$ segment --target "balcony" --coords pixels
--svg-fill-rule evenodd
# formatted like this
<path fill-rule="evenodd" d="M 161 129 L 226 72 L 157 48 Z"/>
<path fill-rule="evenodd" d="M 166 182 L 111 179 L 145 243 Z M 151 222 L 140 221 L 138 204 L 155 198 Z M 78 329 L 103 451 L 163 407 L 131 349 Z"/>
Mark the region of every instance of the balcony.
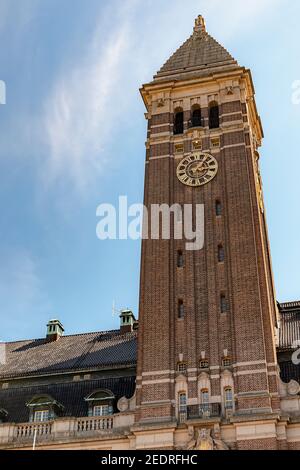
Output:
<path fill-rule="evenodd" d="M 205 118 L 201 117 L 197 117 L 188 121 L 188 129 L 190 129 L 200 127 L 202 128 L 205 127 Z"/>
<path fill-rule="evenodd" d="M 34 441 L 36 446 L 43 445 L 67 442 L 73 442 L 98 438 L 105 438 L 109 435 L 116 432 L 122 433 L 129 429 L 134 423 L 134 415 L 131 413 L 120 413 L 115 415 L 100 417 L 64 418 L 58 418 L 53 421 L 37 423 L 38 422 L 26 423 L 4 423 L 0 424 L 0 449 L 13 448 L 32 447 Z"/>
<path fill-rule="evenodd" d="M 186 416 L 187 420 L 194 419 L 205 419 L 216 418 L 221 417 L 221 407 L 220 403 L 213 403 L 209 404 L 193 405 L 187 407 L 187 411 Z"/>

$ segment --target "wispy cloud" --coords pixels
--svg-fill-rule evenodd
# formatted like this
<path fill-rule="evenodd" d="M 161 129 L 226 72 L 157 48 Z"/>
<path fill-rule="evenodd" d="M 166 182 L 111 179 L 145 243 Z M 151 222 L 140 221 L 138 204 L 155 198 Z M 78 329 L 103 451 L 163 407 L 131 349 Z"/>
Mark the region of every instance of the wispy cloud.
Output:
<path fill-rule="evenodd" d="M 46 141 L 49 149 L 45 175 L 49 184 L 62 176 L 71 180 L 79 190 L 83 190 L 88 186 L 95 174 L 99 174 L 105 165 L 106 159 L 103 148 L 111 130 L 114 115 L 118 112 L 118 103 L 124 90 L 121 89 L 122 71 L 124 60 L 128 51 L 130 34 L 130 10 L 124 10 L 124 5 L 121 12 L 119 12 L 117 24 L 113 25 L 107 38 L 102 28 L 102 21 L 96 26 L 96 30 L 87 48 L 86 55 L 75 67 L 65 70 L 64 75 L 58 79 L 51 94 L 46 100 L 44 121 Z M 133 2 L 127 2 L 126 7 Z"/>
<path fill-rule="evenodd" d="M 236 0 L 229 0 L 225 3 L 221 0 L 171 0 L 161 0 L 159 14 L 156 14 L 157 0 L 120 0 L 107 7 L 102 5 L 94 22 L 94 30 L 90 37 L 82 36 L 86 43 L 85 50 L 61 58 L 66 64 L 64 68 L 59 70 L 54 68 L 51 72 L 54 78 L 48 95 L 44 97 L 41 111 L 24 116 L 21 109 L 14 117 L 14 124 L 18 131 L 18 139 L 8 142 L 3 135 L 1 154 L 7 154 L 7 146 L 10 154 L 19 156 L 23 159 L 24 148 L 32 149 L 30 155 L 37 153 L 36 166 L 39 184 L 41 176 L 43 183 L 42 188 L 57 188 L 57 182 L 61 182 L 64 187 L 71 186 L 81 194 L 88 189 L 93 182 L 99 179 L 99 175 L 108 164 L 109 158 L 108 150 L 119 132 L 114 124 L 130 114 L 134 105 L 130 103 L 129 86 L 133 85 L 136 92 L 142 81 L 150 79 L 152 75 L 192 30 L 194 17 L 203 13 L 207 20 L 208 30 L 213 33 L 219 30 L 218 40 L 233 39 L 241 30 L 245 32 L 255 29 L 256 21 L 263 21 L 264 14 L 285 0 L 253 0 L 247 3 Z M 22 19 L 21 23 L 25 25 L 41 6 L 40 0 L 26 0 L 30 8 L 27 12 L 20 4 L 16 15 Z M 9 0 L 0 0 L 4 12 L 8 10 Z"/>

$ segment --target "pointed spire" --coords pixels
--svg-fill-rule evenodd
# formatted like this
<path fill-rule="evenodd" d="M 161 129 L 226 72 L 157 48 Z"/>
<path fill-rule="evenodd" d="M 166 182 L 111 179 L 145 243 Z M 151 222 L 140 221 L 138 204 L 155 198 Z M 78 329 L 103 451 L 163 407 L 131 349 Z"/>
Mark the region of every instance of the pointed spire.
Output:
<path fill-rule="evenodd" d="M 201 15 L 199 15 L 195 20 L 194 32 L 198 33 L 199 32 L 206 32 L 206 26 L 204 17 Z"/>
<path fill-rule="evenodd" d="M 193 75 L 202 76 L 222 70 L 222 71 L 232 69 L 238 67 L 237 63 L 227 50 L 222 46 L 211 36 L 207 33 L 204 17 L 200 15 L 195 19 L 194 32 L 169 59 L 154 78 L 159 79 L 169 76 L 193 74 Z"/>

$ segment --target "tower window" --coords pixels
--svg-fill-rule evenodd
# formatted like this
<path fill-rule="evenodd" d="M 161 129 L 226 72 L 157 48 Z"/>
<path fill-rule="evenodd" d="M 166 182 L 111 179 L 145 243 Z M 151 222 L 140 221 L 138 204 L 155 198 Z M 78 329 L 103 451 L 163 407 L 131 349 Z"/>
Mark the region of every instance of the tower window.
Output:
<path fill-rule="evenodd" d="M 184 267 L 184 258 L 183 253 L 181 250 L 177 252 L 177 267 L 180 268 Z"/>
<path fill-rule="evenodd" d="M 200 363 L 200 369 L 207 369 L 209 368 L 209 364 L 208 360 L 201 360 Z"/>
<path fill-rule="evenodd" d="M 233 391 L 231 387 L 226 387 L 224 391 L 224 405 L 226 410 L 232 410 L 233 408 Z"/>
<path fill-rule="evenodd" d="M 179 319 L 183 319 L 185 315 L 184 304 L 183 300 L 179 300 L 178 303 L 178 317 Z"/>
<path fill-rule="evenodd" d="M 178 109 L 175 113 L 174 122 L 174 135 L 176 135 L 183 134 L 184 130 L 184 114 L 182 109 Z"/>
<path fill-rule="evenodd" d="M 210 129 L 214 129 L 219 128 L 220 123 L 219 112 L 219 107 L 217 102 L 211 102 L 209 106 L 209 127 Z"/>
<path fill-rule="evenodd" d="M 227 311 L 227 302 L 226 297 L 223 293 L 220 298 L 220 303 L 221 313 L 226 313 Z"/>
<path fill-rule="evenodd" d="M 178 363 L 177 367 L 177 371 L 181 373 L 186 373 L 187 369 L 187 364 L 183 362 L 179 362 L 181 363 Z"/>
<path fill-rule="evenodd" d="M 222 214 L 222 205 L 220 201 L 218 199 L 216 202 L 216 214 L 217 216 L 221 216 Z"/>
<path fill-rule="evenodd" d="M 201 110 L 200 106 L 196 105 L 192 110 L 192 116 L 191 123 L 192 127 L 203 127 L 203 123 Z"/>
<path fill-rule="evenodd" d="M 230 367 L 232 364 L 232 362 L 230 358 L 229 357 L 225 357 L 224 359 L 223 357 L 222 363 L 223 367 Z"/>
<path fill-rule="evenodd" d="M 178 407 L 179 421 L 180 423 L 184 423 L 186 421 L 187 417 L 187 396 L 185 392 L 181 392 L 178 396 Z"/>
<path fill-rule="evenodd" d="M 218 248 L 218 262 L 221 263 L 225 261 L 225 251 L 223 246 L 221 245 L 219 245 Z"/>
<path fill-rule="evenodd" d="M 202 141 L 200 140 L 194 140 L 192 146 L 194 151 L 195 150 L 202 150 Z"/>
<path fill-rule="evenodd" d="M 216 138 L 212 138 L 211 141 L 211 147 L 214 148 L 219 148 L 220 146 L 220 138 L 218 137 Z"/>
<path fill-rule="evenodd" d="M 175 152 L 176 154 L 180 154 L 184 152 L 184 145 L 182 144 L 176 144 L 175 147 Z"/>

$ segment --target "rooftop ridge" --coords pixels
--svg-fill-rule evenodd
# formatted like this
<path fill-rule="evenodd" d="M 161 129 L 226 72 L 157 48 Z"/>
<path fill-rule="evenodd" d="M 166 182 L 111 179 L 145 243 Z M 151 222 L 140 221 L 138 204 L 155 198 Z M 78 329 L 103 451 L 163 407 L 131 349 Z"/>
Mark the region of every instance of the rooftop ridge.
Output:
<path fill-rule="evenodd" d="M 80 333 L 65 335 L 61 336 L 60 340 L 59 341 L 63 340 L 65 338 L 80 337 L 94 335 L 104 335 L 113 334 L 116 336 L 122 336 L 130 334 L 136 334 L 136 330 L 129 332 L 125 333 L 121 333 L 119 329 L 115 330 L 96 331 L 90 332 Z M 32 338 L 14 341 L 6 341 L 0 342 L 0 344 L 10 345 L 15 344 L 32 342 L 36 342 L 43 341 L 47 342 L 47 340 L 44 336 L 44 338 Z"/>

